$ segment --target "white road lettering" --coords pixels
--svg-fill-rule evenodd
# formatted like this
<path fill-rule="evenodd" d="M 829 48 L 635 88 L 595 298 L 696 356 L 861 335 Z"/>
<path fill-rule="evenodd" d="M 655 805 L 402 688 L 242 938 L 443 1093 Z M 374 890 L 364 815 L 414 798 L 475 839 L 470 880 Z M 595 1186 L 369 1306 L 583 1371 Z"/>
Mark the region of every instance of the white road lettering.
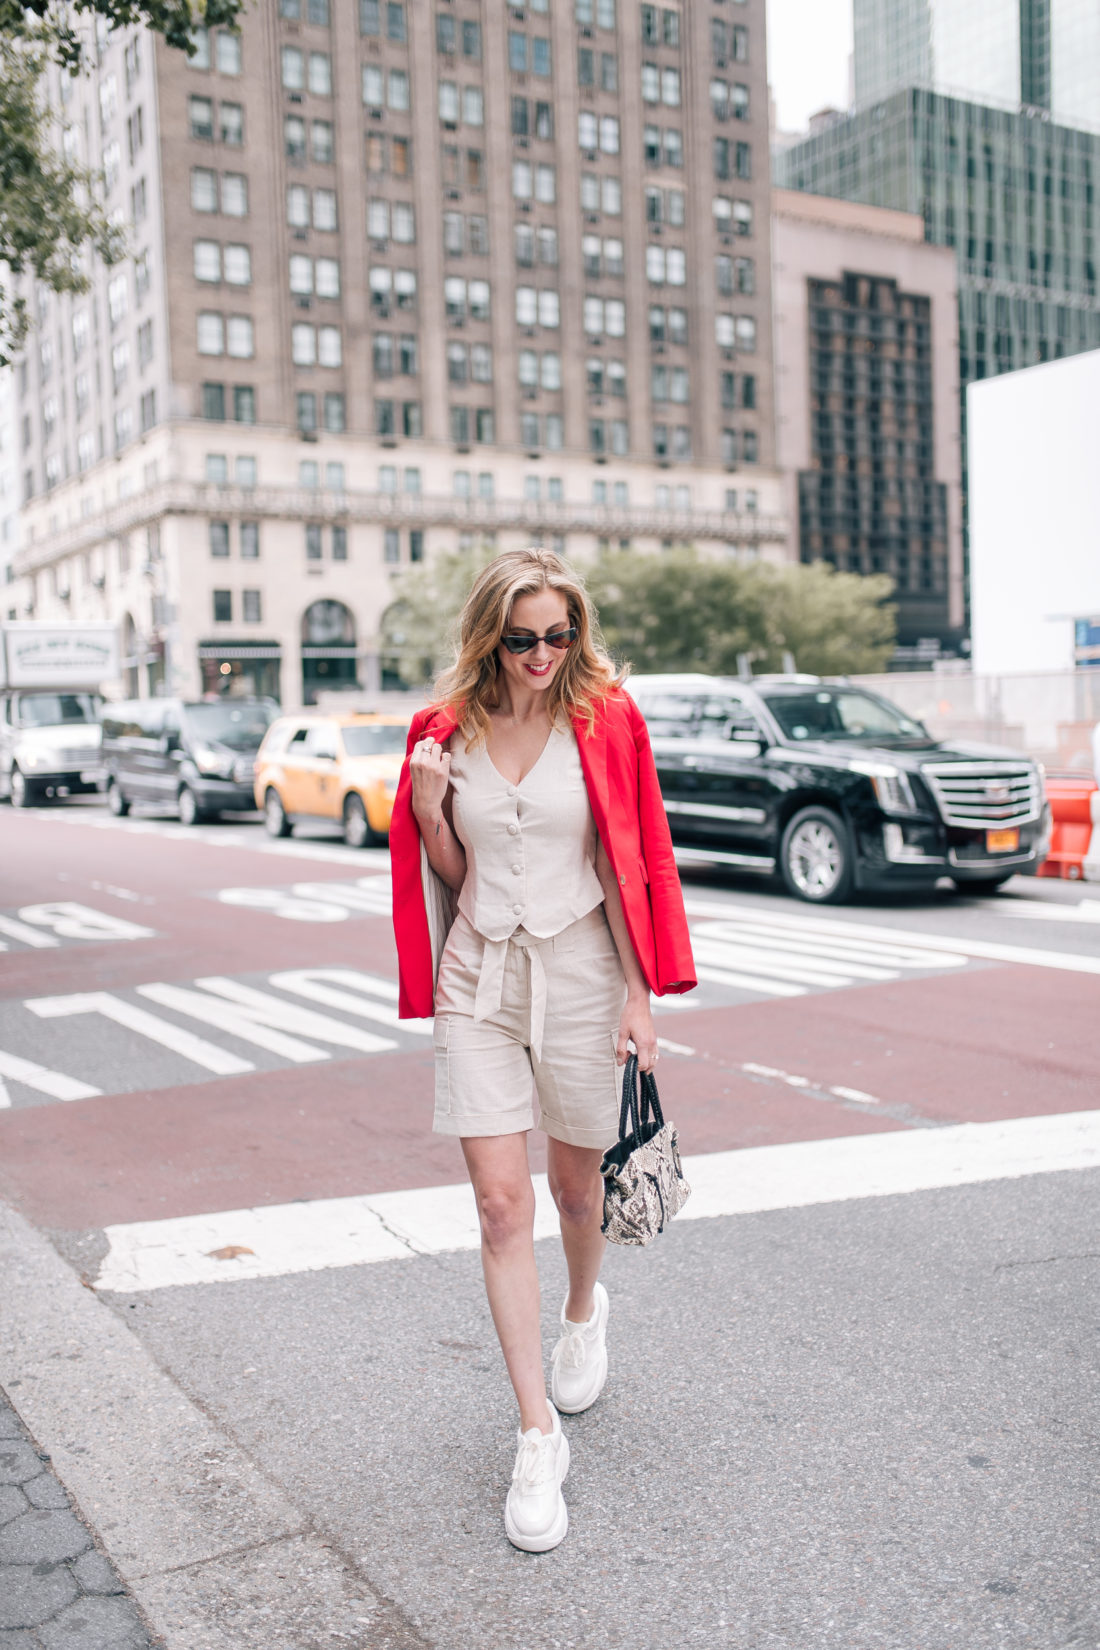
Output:
<path fill-rule="evenodd" d="M 97 1088 L 16 1055 L 0 1050 L 0 1107 L 10 1106 L 10 1100 L 3 1079 L 20 1082 L 38 1092 L 58 1100 L 67 1101 L 96 1097 L 102 1092 Z"/>
<path fill-rule="evenodd" d="M 153 930 L 75 902 L 52 902 L 22 907 L 17 914 L 24 923 L 48 929 L 61 938 L 103 940 L 134 940 L 153 936 Z"/>
<path fill-rule="evenodd" d="M 30 947 L 37 948 L 54 948 L 60 943 L 54 935 L 43 933 L 39 929 L 31 927 L 12 918 L 0 916 L 0 931 L 12 938 L 20 941 Z"/>
<path fill-rule="evenodd" d="M 328 1016 L 290 1004 L 281 999 L 226 977 L 208 977 L 195 980 L 196 987 L 225 999 L 234 1006 L 230 1009 L 189 993 L 182 993 L 192 999 L 191 1005 L 180 1010 L 200 1018 L 210 1016 L 210 1023 L 226 1023 L 214 1019 L 209 1010 L 216 1009 L 221 1014 L 231 1016 L 234 1024 L 250 1028 L 239 1030 L 238 1035 L 255 1038 L 255 1027 L 272 1028 L 314 1038 L 321 1042 L 354 1049 L 364 1053 L 376 1053 L 398 1047 L 394 1041 L 340 1022 Z M 139 991 L 145 996 L 160 988 L 140 987 Z"/>
<path fill-rule="evenodd" d="M 220 1076 L 238 1075 L 255 1069 L 253 1064 L 138 1006 L 104 991 L 27 1000 L 24 1006 L 39 1017 L 52 1019 L 96 1013 L 178 1054 L 209 1071 Z"/>
<path fill-rule="evenodd" d="M 394 982 L 351 969 L 329 968 L 284 971 L 270 976 L 270 984 L 277 988 L 361 1017 L 400 1027 L 403 1031 L 431 1036 L 433 1022 L 429 1019 L 411 1019 L 398 1022 L 397 1012 L 398 988 Z M 379 997 L 386 999 L 381 1002 L 374 1000 Z"/>
<path fill-rule="evenodd" d="M 285 889 L 269 889 L 243 887 L 220 890 L 217 897 L 220 902 L 256 910 L 262 910 L 287 920 L 310 922 L 338 922 L 347 920 L 349 913 L 344 905 L 314 898 L 308 899 L 297 898 Z"/>

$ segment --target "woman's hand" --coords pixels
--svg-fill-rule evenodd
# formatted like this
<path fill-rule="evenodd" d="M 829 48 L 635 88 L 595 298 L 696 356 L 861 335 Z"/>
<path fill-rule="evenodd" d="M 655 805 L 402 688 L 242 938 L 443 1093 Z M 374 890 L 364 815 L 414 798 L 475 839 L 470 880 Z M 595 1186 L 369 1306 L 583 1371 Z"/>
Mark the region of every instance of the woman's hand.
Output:
<path fill-rule="evenodd" d="M 416 743 L 409 760 L 412 792 L 412 810 L 418 822 L 438 829 L 444 801 L 450 781 L 451 754 L 430 736 Z"/>
<path fill-rule="evenodd" d="M 644 1071 L 652 1070 L 658 1058 L 657 1039 L 650 1006 L 648 989 L 644 994 L 629 993 L 620 1018 L 616 1050 L 617 1063 L 621 1066 L 625 1064 L 628 1053 L 628 1039 L 633 1042 L 637 1051 L 639 1070 Z"/>

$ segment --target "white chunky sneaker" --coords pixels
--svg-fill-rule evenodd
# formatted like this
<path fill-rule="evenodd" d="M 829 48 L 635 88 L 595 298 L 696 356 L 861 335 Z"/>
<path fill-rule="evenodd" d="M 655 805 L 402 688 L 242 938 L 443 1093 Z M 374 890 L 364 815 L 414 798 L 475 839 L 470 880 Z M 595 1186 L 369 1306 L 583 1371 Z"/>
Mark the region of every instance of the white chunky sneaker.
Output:
<path fill-rule="evenodd" d="M 586 1324 L 576 1324 L 566 1319 L 564 1304 L 561 1316 L 562 1334 L 552 1353 L 552 1375 L 551 1390 L 554 1404 L 561 1413 L 572 1414 L 582 1412 L 592 1404 L 602 1391 L 607 1375 L 606 1329 L 609 1307 L 607 1291 L 599 1281 L 594 1286 L 594 1312 Z"/>
<path fill-rule="evenodd" d="M 505 1509 L 505 1527 L 508 1538 L 518 1549 L 536 1553 L 548 1551 L 563 1541 L 568 1528 L 568 1515 L 561 1488 L 569 1468 L 569 1444 L 562 1432 L 557 1411 L 547 1404 L 554 1428 L 546 1435 L 535 1428 L 518 1434 L 519 1447 Z"/>

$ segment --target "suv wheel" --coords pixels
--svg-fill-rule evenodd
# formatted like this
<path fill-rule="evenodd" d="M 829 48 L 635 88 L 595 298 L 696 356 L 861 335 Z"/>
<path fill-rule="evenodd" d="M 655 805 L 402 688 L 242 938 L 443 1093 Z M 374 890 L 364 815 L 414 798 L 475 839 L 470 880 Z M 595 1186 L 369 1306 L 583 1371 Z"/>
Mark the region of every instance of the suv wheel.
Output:
<path fill-rule="evenodd" d="M 290 834 L 291 826 L 278 793 L 272 788 L 268 788 L 264 800 L 264 823 L 268 834 L 274 838 L 286 837 Z"/>
<path fill-rule="evenodd" d="M 122 791 L 121 787 L 116 779 L 112 778 L 108 784 L 106 800 L 110 813 L 116 817 L 124 817 L 129 813 L 131 804 Z"/>
<path fill-rule="evenodd" d="M 385 839 L 371 827 L 363 799 L 356 793 L 351 793 L 345 800 L 343 812 L 344 836 L 347 845 L 357 850 L 378 845 Z"/>
<path fill-rule="evenodd" d="M 780 870 L 787 889 L 794 896 L 811 903 L 840 903 L 849 897 L 853 882 L 853 857 L 848 830 L 843 820 L 832 810 L 823 806 L 809 806 L 796 813 L 789 822 L 783 834 L 780 852 Z"/>
<path fill-rule="evenodd" d="M 203 822 L 206 817 L 205 813 L 200 807 L 194 792 L 186 785 L 181 788 L 178 798 L 178 810 L 181 823 L 187 827 L 195 826 Z"/>

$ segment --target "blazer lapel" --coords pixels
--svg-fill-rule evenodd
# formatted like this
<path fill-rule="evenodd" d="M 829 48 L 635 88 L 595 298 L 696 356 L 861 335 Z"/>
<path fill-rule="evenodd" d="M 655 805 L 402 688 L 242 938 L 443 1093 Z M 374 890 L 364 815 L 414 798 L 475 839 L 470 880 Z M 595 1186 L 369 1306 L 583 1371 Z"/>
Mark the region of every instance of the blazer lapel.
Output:
<path fill-rule="evenodd" d="M 608 776 L 608 731 L 606 710 L 602 707 L 598 710 L 594 727 L 590 734 L 585 717 L 576 716 L 572 720 L 590 803 L 601 839 L 610 853 L 609 811 L 610 799 Z"/>

